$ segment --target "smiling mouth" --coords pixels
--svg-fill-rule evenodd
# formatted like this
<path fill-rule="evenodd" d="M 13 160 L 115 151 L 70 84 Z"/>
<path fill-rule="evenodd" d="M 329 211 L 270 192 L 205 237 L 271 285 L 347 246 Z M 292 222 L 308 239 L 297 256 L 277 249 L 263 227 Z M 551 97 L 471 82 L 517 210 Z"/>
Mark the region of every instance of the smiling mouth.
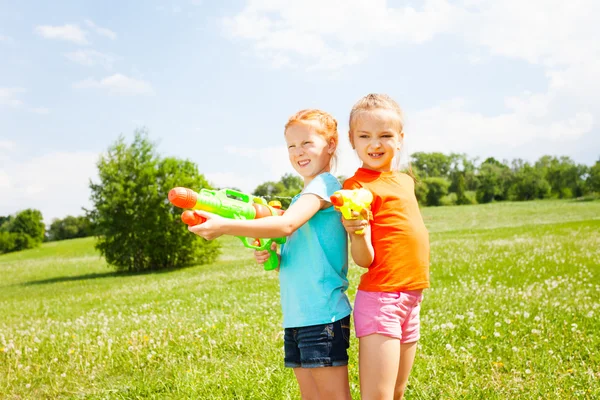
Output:
<path fill-rule="evenodd" d="M 300 167 L 304 167 L 308 165 L 310 162 L 310 160 L 305 160 L 301 161 L 298 161 L 297 163 Z"/>
<path fill-rule="evenodd" d="M 383 156 L 385 154 L 383 153 L 368 153 L 369 156 L 373 158 L 379 158 Z"/>

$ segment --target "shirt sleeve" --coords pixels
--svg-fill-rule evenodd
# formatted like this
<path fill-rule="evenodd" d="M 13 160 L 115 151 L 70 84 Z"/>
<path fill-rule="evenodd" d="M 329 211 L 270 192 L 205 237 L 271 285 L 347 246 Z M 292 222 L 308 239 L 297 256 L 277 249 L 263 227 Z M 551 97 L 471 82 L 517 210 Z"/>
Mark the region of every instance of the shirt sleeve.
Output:
<path fill-rule="evenodd" d="M 330 202 L 330 196 L 336 191 L 341 189 L 341 186 L 338 180 L 333 175 L 326 173 L 319 175 L 312 180 L 302 193 L 305 194 L 313 194 L 321 198 L 326 201 Z"/>
<path fill-rule="evenodd" d="M 363 187 L 359 182 L 352 178 L 349 178 L 344 181 L 343 189 L 347 190 L 351 190 L 356 189 Z"/>

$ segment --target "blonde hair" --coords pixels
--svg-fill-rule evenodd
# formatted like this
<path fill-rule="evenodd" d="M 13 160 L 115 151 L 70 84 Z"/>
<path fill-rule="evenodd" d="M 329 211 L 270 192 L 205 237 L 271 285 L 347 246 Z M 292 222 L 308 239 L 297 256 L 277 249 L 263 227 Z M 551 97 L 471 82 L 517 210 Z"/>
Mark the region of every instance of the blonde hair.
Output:
<path fill-rule="evenodd" d="M 397 114 L 400 125 L 398 132 L 403 134 L 404 122 L 404 114 L 398 103 L 389 96 L 385 94 L 368 94 L 355 103 L 350 113 L 349 124 L 350 130 L 349 134 L 350 136 L 353 129 L 353 125 L 358 117 L 362 112 L 380 109 L 390 110 Z"/>
<path fill-rule="evenodd" d="M 286 123 L 284 133 L 292 125 L 300 123 L 309 123 L 314 128 L 317 133 L 325 139 L 327 143 L 333 142 L 335 146 L 335 150 L 331 157 L 330 166 L 332 169 L 335 165 L 337 160 L 337 148 L 339 141 L 337 126 L 337 120 L 330 114 L 318 109 L 304 109 L 292 115 Z"/>
<path fill-rule="evenodd" d="M 377 94 L 371 93 L 358 100 L 351 109 L 349 120 L 349 132 L 348 132 L 350 143 L 352 143 L 352 133 L 357 119 L 362 113 L 380 109 L 392 111 L 398 118 L 399 125 L 398 132 L 401 138 L 403 137 L 404 129 L 404 114 L 398 103 L 387 94 Z M 407 172 L 415 181 L 416 179 L 411 167 L 410 160 L 407 160 Z M 398 154 L 396 169 L 400 169 L 401 160 Z"/>

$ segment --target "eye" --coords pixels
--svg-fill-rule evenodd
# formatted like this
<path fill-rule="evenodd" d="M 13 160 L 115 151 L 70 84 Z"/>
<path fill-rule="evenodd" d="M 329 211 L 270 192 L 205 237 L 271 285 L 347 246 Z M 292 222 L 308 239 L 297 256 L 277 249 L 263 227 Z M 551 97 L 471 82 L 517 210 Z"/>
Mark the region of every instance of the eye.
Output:
<path fill-rule="evenodd" d="M 361 134 L 357 137 L 362 138 L 368 138 L 369 136 L 365 134 Z"/>
<path fill-rule="evenodd" d="M 288 149 L 291 149 L 295 147 L 295 145 L 290 145 L 289 144 Z"/>
<path fill-rule="evenodd" d="M 384 134 L 380 136 L 383 138 L 392 138 L 393 136 L 393 134 Z"/>

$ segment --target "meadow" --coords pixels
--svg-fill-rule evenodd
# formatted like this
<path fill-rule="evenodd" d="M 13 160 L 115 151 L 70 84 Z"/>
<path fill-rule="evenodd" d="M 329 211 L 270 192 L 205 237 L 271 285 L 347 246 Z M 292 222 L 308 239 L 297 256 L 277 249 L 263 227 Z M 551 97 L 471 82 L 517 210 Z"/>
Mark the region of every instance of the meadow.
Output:
<path fill-rule="evenodd" d="M 41 248 L 0 256 L 0 399 L 300 399 L 292 371 L 283 367 L 283 344 L 277 273 L 263 271 L 236 238 L 220 238 L 224 252 L 216 263 L 166 272 L 128 275 L 114 273 L 94 249 L 94 238 L 46 243 Z M 423 214 L 431 235 L 431 288 L 426 292 L 422 310 L 422 336 L 406 399 L 600 399 L 600 201 L 537 201 L 453 207 L 423 208 Z M 357 340 L 352 338 L 349 368 L 353 398 L 359 399 Z M 353 301 L 361 270 L 351 264 L 349 295 Z"/>

